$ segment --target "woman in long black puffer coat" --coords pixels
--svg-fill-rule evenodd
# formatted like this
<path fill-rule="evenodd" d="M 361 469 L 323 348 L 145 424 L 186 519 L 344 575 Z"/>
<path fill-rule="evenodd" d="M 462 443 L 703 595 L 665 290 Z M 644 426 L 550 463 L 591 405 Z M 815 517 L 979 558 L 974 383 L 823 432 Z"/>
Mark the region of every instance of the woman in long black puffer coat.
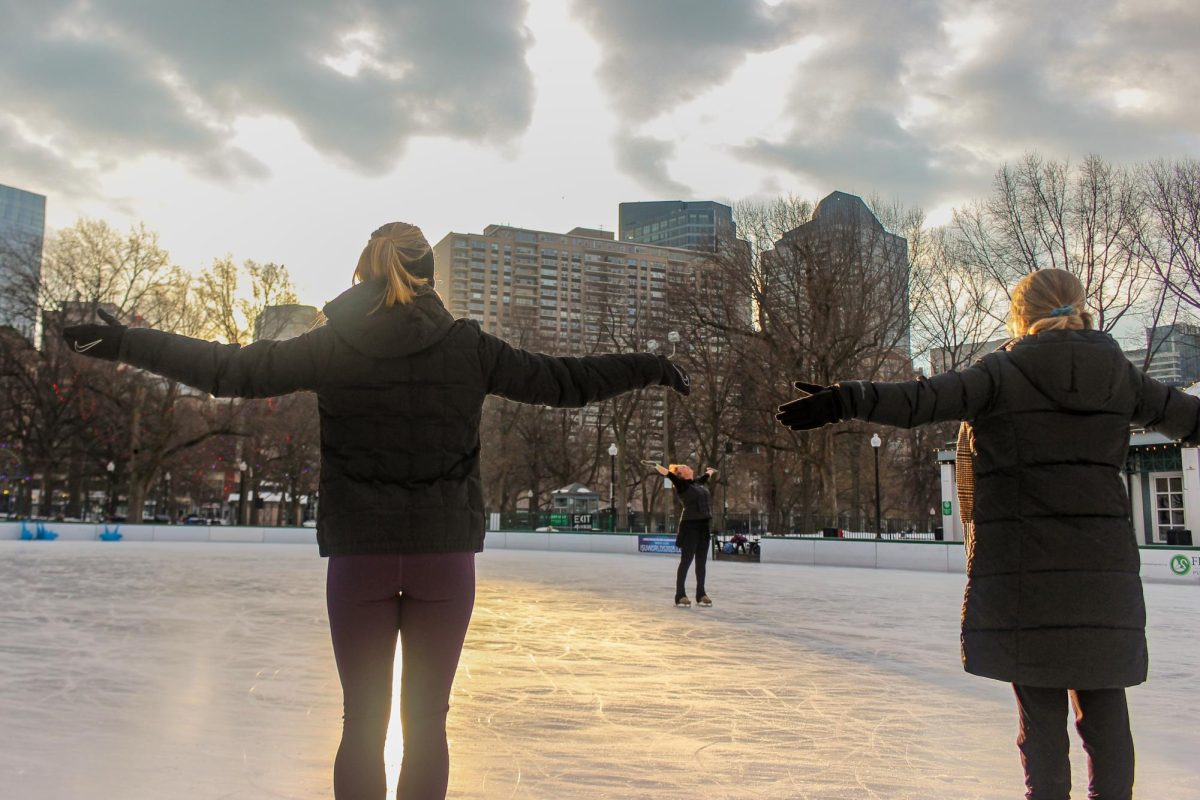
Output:
<path fill-rule="evenodd" d="M 843 382 L 830 387 L 797 384 L 807 395 L 780 408 L 779 420 L 792 429 L 806 430 L 849 418 L 902 427 L 959 419 L 973 426 L 974 500 L 972 534 L 967 544 L 968 578 L 962 617 L 962 656 L 966 671 L 1013 684 L 1020 713 L 1019 746 L 1026 774 L 1027 798 L 1050 800 L 1069 797 L 1071 783 L 1065 722 L 1068 697 L 1075 708 L 1076 725 L 1088 754 L 1091 797 L 1118 800 L 1132 797 L 1134 754 L 1124 689 L 1146 680 L 1148 662 L 1139 556 L 1123 474 L 1132 422 L 1193 444 L 1200 442 L 1200 400 L 1155 381 L 1133 366 L 1110 335 L 1093 330 L 1080 281 L 1064 270 L 1042 270 L 1026 276 L 1013 290 L 1009 326 L 1016 340 L 967 369 L 905 383 Z"/>
<path fill-rule="evenodd" d="M 487 394 L 544 406 L 577 407 L 645 386 L 666 385 L 686 395 L 689 378 L 666 358 L 645 354 L 557 357 L 521 351 L 482 331 L 476 322 L 452 318 L 433 289 L 434 253 L 417 227 L 393 222 L 373 232 L 353 275 L 357 284 L 324 307 L 327 324 L 295 339 L 228 346 L 149 329 L 127 329 L 105 314 L 108 324 L 66 328 L 63 335 L 76 352 L 135 365 L 222 397 L 265 397 L 303 390 L 318 393 L 322 458 L 317 536 L 321 555 L 328 556 L 327 602 L 332 640 L 344 697 L 344 726 L 334 769 L 334 790 L 337 798 L 382 800 L 386 792 L 383 750 L 390 715 L 393 665 L 398 634 L 402 645 L 401 721 L 405 746 L 396 798 L 428 800 L 445 796 L 449 768 L 445 726 L 451 687 L 474 603 L 474 557 L 484 542 L 484 508 L 479 466 L 481 406 Z"/>

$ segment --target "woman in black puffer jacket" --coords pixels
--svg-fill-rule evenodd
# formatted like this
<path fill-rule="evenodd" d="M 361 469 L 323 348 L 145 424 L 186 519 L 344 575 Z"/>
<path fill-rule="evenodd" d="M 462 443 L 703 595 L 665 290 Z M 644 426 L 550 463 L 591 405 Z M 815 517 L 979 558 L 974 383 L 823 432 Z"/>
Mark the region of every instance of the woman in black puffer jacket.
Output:
<path fill-rule="evenodd" d="M 418 227 L 393 222 L 374 231 L 359 260 L 354 286 L 325 307 L 326 325 L 294 339 L 228 346 L 149 329 L 126 329 L 104 314 L 107 324 L 66 328 L 64 336 L 77 352 L 138 366 L 221 397 L 266 397 L 306 389 L 318 393 L 321 428 L 321 500 L 317 532 L 320 554 L 329 557 L 327 599 L 333 645 L 344 694 L 344 728 L 333 775 L 337 798 L 379 798 L 386 794 L 383 750 L 391 704 L 391 683 L 397 635 L 402 645 L 401 718 L 405 745 L 397 799 L 445 797 L 448 768 L 445 722 L 451 686 L 474 603 L 474 554 L 484 547 L 484 509 L 479 467 L 481 405 L 488 394 L 544 406 L 577 407 L 635 389 L 664 384 L 686 395 L 688 377 L 667 359 L 647 354 L 557 357 L 521 351 L 482 331 L 476 322 L 452 318 L 433 289 L 433 252 Z"/>
<path fill-rule="evenodd" d="M 907 428 L 941 420 L 963 420 L 973 427 L 974 504 L 967 546 L 968 580 L 962 616 L 962 657 L 967 672 L 1013 683 L 1020 714 L 1020 746 L 1029 798 L 1068 798 L 1070 790 L 1069 743 L 1064 723 L 1069 696 L 1089 760 L 1092 797 L 1116 800 L 1132 797 L 1134 756 L 1124 689 L 1145 681 L 1148 663 L 1139 556 L 1123 477 L 1131 422 L 1192 443 L 1200 442 L 1200 400 L 1154 381 L 1132 365 L 1109 335 L 1093 330 L 1081 283 L 1065 270 L 1042 270 L 1028 275 L 1014 288 L 1009 322 L 1014 341 L 965 370 L 905 383 L 846 382 L 827 387 L 796 384 L 809 395 L 780 408 L 779 420 L 799 431 L 850 418 Z"/>

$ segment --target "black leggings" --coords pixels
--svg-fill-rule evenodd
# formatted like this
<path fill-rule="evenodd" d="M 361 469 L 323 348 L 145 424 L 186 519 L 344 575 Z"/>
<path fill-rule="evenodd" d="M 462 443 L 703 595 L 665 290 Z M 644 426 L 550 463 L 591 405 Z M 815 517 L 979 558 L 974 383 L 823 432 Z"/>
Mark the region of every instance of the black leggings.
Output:
<path fill-rule="evenodd" d="M 682 552 L 677 572 L 676 601 L 686 596 L 685 581 L 694 558 L 697 587 L 696 598 L 706 596 L 705 586 L 706 564 L 710 539 L 709 532 L 710 520 L 691 520 L 682 522 L 675 542 Z"/>
<path fill-rule="evenodd" d="M 1095 800 L 1131 800 L 1134 780 L 1134 750 L 1124 689 L 1072 690 L 1014 685 L 1020 716 L 1020 729 L 1017 741 L 1025 771 L 1028 800 L 1065 800 L 1070 797 L 1071 781 L 1067 727 L 1067 701 L 1069 697 L 1075 712 L 1075 724 L 1088 757 L 1089 797 Z"/>
<path fill-rule="evenodd" d="M 472 612 L 475 586 L 474 552 L 437 554 L 332 556 L 329 560 L 327 587 L 328 610 L 334 653 L 343 690 L 344 708 L 343 733 L 334 768 L 334 796 L 340 800 L 383 800 L 386 793 L 384 750 L 390 716 L 396 643 L 399 636 L 402 660 L 400 713 L 404 747 L 396 800 L 440 800 L 445 797 L 449 765 L 445 726 L 451 687 Z"/>

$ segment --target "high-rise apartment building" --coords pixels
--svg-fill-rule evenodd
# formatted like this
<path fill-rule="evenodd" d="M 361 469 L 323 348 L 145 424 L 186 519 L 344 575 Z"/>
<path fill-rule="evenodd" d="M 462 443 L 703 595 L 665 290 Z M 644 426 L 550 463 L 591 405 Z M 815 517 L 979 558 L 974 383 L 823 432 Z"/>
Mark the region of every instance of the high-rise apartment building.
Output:
<path fill-rule="evenodd" d="M 711 201 L 653 201 L 619 203 L 619 239 L 623 242 L 633 242 L 712 253 L 719 252 L 724 244 L 732 244 L 736 238 L 736 230 L 731 207 Z"/>
<path fill-rule="evenodd" d="M 1147 375 L 1165 384 L 1181 388 L 1200 382 L 1200 325 L 1181 323 L 1146 328 L 1147 348 L 1126 352 L 1130 361 L 1140 368 L 1145 364 L 1147 352 L 1151 353 L 1150 362 L 1146 370 Z"/>
<path fill-rule="evenodd" d="M 578 352 L 604 342 L 607 337 L 635 330 L 652 339 L 667 320 L 669 292 L 689 279 L 702 255 L 693 251 L 616 240 L 612 232 L 577 227 L 564 234 L 491 224 L 480 234 L 449 233 L 434 247 L 436 285 L 452 314 L 478 320 L 485 330 L 518 342 L 551 346 L 558 352 Z"/>
<path fill-rule="evenodd" d="M 32 339 L 37 318 L 37 300 L 40 283 L 45 227 L 45 196 L 0 184 L 0 325 L 16 329 L 28 340 Z"/>

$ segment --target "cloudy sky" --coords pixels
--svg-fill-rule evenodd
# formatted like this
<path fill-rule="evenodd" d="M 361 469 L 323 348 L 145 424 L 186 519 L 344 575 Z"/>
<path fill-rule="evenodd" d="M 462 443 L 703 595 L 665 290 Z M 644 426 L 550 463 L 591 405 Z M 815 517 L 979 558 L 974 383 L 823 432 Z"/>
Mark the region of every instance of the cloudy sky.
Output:
<path fill-rule="evenodd" d="M 986 193 L 996 167 L 1028 150 L 1077 159 L 1094 152 L 1116 163 L 1200 155 L 1200 60 L 1195 46 L 1200 4 L 1190 0 L 854 0 L 251 0 L 0 0 L 0 182 L 46 194 L 50 227 L 69 225 L 82 214 L 122 225 L 141 219 L 157 231 L 180 265 L 196 270 L 222 254 L 287 263 L 306 302 L 323 303 L 345 287 L 365 236 L 380 223 L 398 218 L 420 224 L 434 243 L 451 230 L 471 233 L 493 222 L 564 231 L 577 225 L 615 229 L 619 201 L 656 199 L 740 199 L 789 193 L 817 199 L 835 188 L 920 205 L 938 222 L 956 205 Z"/>

